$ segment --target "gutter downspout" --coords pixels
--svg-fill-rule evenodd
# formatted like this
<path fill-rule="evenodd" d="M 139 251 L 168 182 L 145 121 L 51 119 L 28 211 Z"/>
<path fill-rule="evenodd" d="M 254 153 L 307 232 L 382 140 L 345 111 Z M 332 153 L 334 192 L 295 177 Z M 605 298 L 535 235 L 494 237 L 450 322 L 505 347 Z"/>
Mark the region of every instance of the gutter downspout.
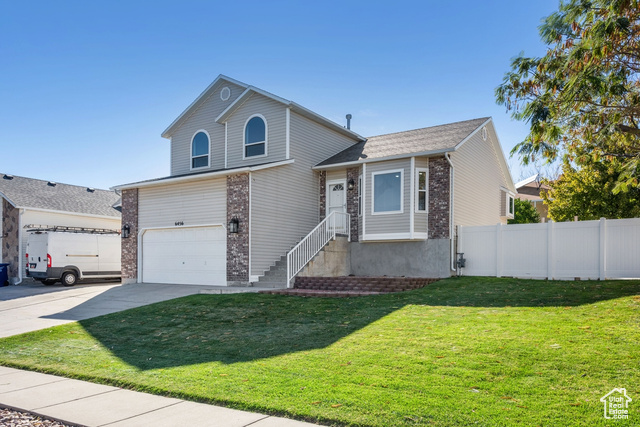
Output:
<path fill-rule="evenodd" d="M 449 227 L 450 233 L 450 244 L 451 252 L 450 256 L 451 260 L 451 270 L 454 271 L 457 269 L 455 267 L 454 238 L 453 228 L 454 224 L 454 187 L 453 183 L 454 179 L 454 166 L 450 158 L 450 153 L 445 153 L 444 155 L 450 166 L 450 221 Z"/>
<path fill-rule="evenodd" d="M 23 230 L 22 225 L 22 217 L 24 213 L 25 209 L 19 209 L 19 221 L 18 225 L 19 243 L 19 261 L 18 266 L 19 270 L 18 275 L 19 280 L 13 285 L 20 285 L 23 280 L 23 269 L 22 242 L 23 238 L 22 234 Z"/>

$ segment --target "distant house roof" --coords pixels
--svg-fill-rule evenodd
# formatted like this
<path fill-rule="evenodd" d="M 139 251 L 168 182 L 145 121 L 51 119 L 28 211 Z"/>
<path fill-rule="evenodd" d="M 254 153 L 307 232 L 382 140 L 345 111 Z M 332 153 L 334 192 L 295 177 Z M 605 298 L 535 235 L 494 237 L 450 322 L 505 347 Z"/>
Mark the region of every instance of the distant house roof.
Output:
<path fill-rule="evenodd" d="M 541 200 L 540 195 L 541 191 L 545 191 L 550 189 L 550 187 L 542 182 L 541 181 L 542 177 L 538 173 L 515 184 L 519 199 L 526 200 Z"/>
<path fill-rule="evenodd" d="M 530 177 L 523 180 L 515 184 L 516 188 L 519 188 L 531 183 L 536 183 L 540 181 L 540 176 L 539 174 L 535 174 Z"/>
<path fill-rule="evenodd" d="M 118 218 L 122 215 L 114 206 L 118 201 L 120 197 L 115 191 L 102 190 L 79 186 L 65 184 L 4 174 L 0 174 L 0 195 L 15 207 L 47 210 Z"/>
<path fill-rule="evenodd" d="M 345 163 L 364 162 L 376 159 L 399 157 L 405 157 L 411 155 L 427 155 L 454 151 L 457 146 L 484 124 L 489 121 L 490 117 L 485 117 L 442 125 L 383 135 L 370 137 L 366 141 L 358 143 L 319 163 L 316 167 L 335 165 Z"/>

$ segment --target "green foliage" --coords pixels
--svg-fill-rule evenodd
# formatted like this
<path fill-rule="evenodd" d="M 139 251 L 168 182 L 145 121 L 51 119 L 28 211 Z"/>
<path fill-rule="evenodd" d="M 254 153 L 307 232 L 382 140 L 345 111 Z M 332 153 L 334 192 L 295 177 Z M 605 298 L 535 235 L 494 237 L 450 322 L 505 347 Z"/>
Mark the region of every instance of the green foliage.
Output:
<path fill-rule="evenodd" d="M 547 192 L 543 192 L 542 197 L 549 208 L 549 217 L 557 222 L 573 220 L 576 215 L 581 220 L 595 220 L 602 217 L 612 219 L 640 217 L 640 187 L 629 187 L 626 192 L 613 192 L 616 185 L 624 171 L 624 166 L 620 160 L 615 159 L 611 161 L 590 161 L 577 168 L 565 159 L 563 166 L 563 173 L 556 181 L 547 183 L 552 188 Z"/>
<path fill-rule="evenodd" d="M 512 150 L 512 155 L 517 153 L 525 165 L 540 158 L 552 161 L 562 154 L 579 165 L 589 160 L 617 159 L 622 168 L 617 177 L 615 191 L 626 191 L 630 188 L 638 187 L 640 171 L 640 129 L 638 125 L 640 118 L 640 9 L 638 0 L 572 0 L 561 3 L 558 11 L 547 17 L 539 28 L 541 37 L 548 46 L 547 54 L 540 58 L 529 58 L 521 55 L 512 61 L 511 71 L 506 74 L 503 82 L 496 90 L 497 102 L 506 106 L 514 118 L 530 123 L 530 134 Z"/>
<path fill-rule="evenodd" d="M 533 205 L 533 204 L 526 200 L 514 199 L 514 218 L 508 220 L 508 224 L 517 224 L 536 223 L 540 223 L 541 219 L 539 214 Z"/>

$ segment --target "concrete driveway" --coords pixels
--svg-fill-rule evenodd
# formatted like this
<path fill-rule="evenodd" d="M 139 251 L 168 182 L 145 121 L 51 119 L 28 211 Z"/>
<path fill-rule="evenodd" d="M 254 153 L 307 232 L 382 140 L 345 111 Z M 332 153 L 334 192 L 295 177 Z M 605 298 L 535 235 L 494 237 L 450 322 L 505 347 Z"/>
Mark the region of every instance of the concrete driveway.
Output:
<path fill-rule="evenodd" d="M 220 293 L 257 292 L 261 288 L 236 288 L 221 286 L 204 286 L 161 284 L 135 284 L 123 285 L 119 283 L 109 282 L 92 283 L 66 287 L 59 285 L 46 286 L 33 282 L 16 286 L 0 287 L 0 337 L 5 337 L 111 313 L 184 296 L 201 293 Z"/>

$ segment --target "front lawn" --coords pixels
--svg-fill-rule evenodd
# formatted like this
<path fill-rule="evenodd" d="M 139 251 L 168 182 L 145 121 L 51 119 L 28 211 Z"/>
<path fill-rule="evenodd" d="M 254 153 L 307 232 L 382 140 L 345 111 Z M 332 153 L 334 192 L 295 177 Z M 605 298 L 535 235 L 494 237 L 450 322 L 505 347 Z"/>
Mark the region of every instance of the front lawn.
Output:
<path fill-rule="evenodd" d="M 261 294 L 197 295 L 0 340 L 0 364 L 126 387 L 137 390 L 336 425 L 424 425 L 447 426 L 474 425 L 497 426 L 639 425 L 640 421 L 640 281 L 562 282 L 466 277 L 443 280 L 416 291 L 379 296 L 342 299 L 306 298 Z M 600 398 L 614 388 L 626 388 L 631 401 L 629 420 L 605 423 Z"/>

